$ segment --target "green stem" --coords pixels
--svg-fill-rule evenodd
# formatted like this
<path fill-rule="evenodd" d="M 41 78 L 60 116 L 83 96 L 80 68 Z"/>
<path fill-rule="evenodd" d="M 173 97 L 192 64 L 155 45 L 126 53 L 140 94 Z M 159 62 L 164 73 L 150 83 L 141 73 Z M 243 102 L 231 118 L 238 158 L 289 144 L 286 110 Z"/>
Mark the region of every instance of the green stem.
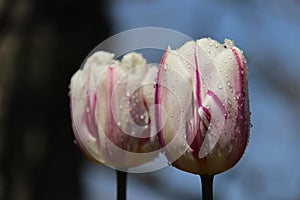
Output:
<path fill-rule="evenodd" d="M 206 175 L 200 175 L 201 179 L 202 187 L 202 200 L 213 200 L 213 181 L 214 175 L 210 175 L 204 174 Z"/>
<path fill-rule="evenodd" d="M 126 194 L 127 178 L 127 172 L 120 171 L 116 170 L 117 178 L 117 200 L 126 200 Z"/>

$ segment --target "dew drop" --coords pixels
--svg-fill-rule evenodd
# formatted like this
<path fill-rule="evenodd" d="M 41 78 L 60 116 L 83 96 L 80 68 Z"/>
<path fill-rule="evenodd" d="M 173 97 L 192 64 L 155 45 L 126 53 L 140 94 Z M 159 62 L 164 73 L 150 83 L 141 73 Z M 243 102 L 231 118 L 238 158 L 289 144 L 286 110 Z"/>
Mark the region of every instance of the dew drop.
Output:
<path fill-rule="evenodd" d="M 220 46 L 217 44 L 215 44 L 215 47 L 218 48 Z"/>
<path fill-rule="evenodd" d="M 208 53 L 210 53 L 210 50 L 207 50 Z"/>
<path fill-rule="evenodd" d="M 212 46 L 212 43 L 211 42 L 207 45 Z"/>
<path fill-rule="evenodd" d="M 229 81 L 227 84 L 230 89 L 232 89 L 231 83 Z"/>
<path fill-rule="evenodd" d="M 227 61 L 228 60 L 224 59 L 224 63 L 227 63 Z"/>
<path fill-rule="evenodd" d="M 140 119 L 144 119 L 144 115 L 142 115 L 141 114 Z"/>
<path fill-rule="evenodd" d="M 88 113 L 90 112 L 90 108 L 88 106 L 86 109 L 87 114 Z"/>
<path fill-rule="evenodd" d="M 222 85 L 219 85 L 218 88 L 221 89 L 223 88 Z"/>

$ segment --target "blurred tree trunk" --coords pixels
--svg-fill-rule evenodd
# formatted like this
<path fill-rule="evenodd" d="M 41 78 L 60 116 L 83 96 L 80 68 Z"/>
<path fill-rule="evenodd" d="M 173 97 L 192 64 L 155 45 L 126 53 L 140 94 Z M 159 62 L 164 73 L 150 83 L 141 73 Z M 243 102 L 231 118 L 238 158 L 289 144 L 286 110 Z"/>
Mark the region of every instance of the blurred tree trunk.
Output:
<path fill-rule="evenodd" d="M 100 0 L 78 1 L 63 0 L 59 1 L 51 0 L 0 0 L 0 137 L 0 199 L 11 200 L 39 200 L 80 199 L 78 172 L 79 154 L 77 148 L 73 144 L 73 139 L 69 111 L 68 85 L 72 74 L 79 68 L 87 53 L 108 36 L 108 26 L 103 13 L 105 6 Z"/>

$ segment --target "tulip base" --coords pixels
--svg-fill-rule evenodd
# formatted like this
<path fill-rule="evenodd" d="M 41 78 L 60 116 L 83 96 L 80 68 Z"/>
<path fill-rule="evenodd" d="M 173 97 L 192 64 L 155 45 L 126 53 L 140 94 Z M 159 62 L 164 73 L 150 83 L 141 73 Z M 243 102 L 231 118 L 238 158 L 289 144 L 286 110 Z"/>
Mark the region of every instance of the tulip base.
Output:
<path fill-rule="evenodd" d="M 206 175 L 200 175 L 202 187 L 202 200 L 213 200 L 213 183 L 214 175 L 210 175 L 204 174 Z"/>
<path fill-rule="evenodd" d="M 126 200 L 127 178 L 127 172 L 120 171 L 116 170 L 117 180 L 117 200 Z"/>

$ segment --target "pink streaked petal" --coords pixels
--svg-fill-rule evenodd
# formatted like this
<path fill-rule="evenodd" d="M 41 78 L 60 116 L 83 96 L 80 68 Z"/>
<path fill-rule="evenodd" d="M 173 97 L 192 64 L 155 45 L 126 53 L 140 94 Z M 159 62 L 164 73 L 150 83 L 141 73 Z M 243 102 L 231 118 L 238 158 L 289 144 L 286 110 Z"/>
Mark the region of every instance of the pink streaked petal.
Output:
<path fill-rule="evenodd" d="M 109 110 L 107 111 L 108 115 L 108 126 L 107 130 L 109 130 L 109 133 L 106 133 L 113 137 L 114 139 L 115 135 L 115 127 L 113 115 L 111 105 L 114 105 L 113 101 L 115 100 L 111 97 L 113 97 L 114 83 L 114 67 L 109 67 L 109 105 L 107 105 L 107 107 Z"/>
<path fill-rule="evenodd" d="M 201 94 L 201 90 L 200 92 L 201 88 L 200 75 L 199 69 L 197 57 L 197 52 L 196 50 L 197 44 L 194 49 L 194 58 L 196 69 L 195 68 L 196 72 L 196 95 L 198 107 L 200 107 L 201 104 L 202 106 Z"/>
<path fill-rule="evenodd" d="M 195 137 L 194 131 L 193 128 L 193 124 L 192 126 L 191 122 L 186 122 L 186 126 L 187 130 L 186 131 L 187 135 L 186 140 L 187 138 L 187 142 L 190 146 L 191 145 Z"/>
<path fill-rule="evenodd" d="M 89 133 L 95 138 L 97 138 L 97 133 L 98 131 L 97 126 L 95 120 L 95 113 L 96 97 L 95 99 L 96 94 L 94 90 L 94 92 L 93 95 L 91 90 L 92 88 L 92 81 L 93 81 L 91 77 L 91 68 L 89 68 L 89 71 L 87 79 L 88 85 L 87 83 L 86 89 L 87 101 L 86 110 L 83 111 L 83 114 L 82 119 L 85 123 L 87 127 Z"/>
<path fill-rule="evenodd" d="M 162 115 L 161 104 L 162 106 L 161 97 L 161 87 L 160 89 L 161 77 L 162 72 L 165 62 L 165 61 L 170 49 L 168 48 L 165 52 L 162 58 L 159 69 L 158 70 L 157 81 L 155 91 L 155 98 L 154 102 L 156 106 L 155 107 L 155 111 L 156 117 L 155 115 L 156 123 L 156 130 L 159 130 L 158 134 L 159 141 L 162 146 L 165 146 L 166 144 L 163 134 L 162 125 Z"/>
<path fill-rule="evenodd" d="M 211 97 L 219 108 L 220 108 L 222 112 L 225 117 L 226 119 L 227 117 L 227 113 L 224 105 L 220 99 L 213 91 L 209 90 L 208 89 L 207 95 Z"/>
<path fill-rule="evenodd" d="M 208 109 L 204 106 L 201 106 L 200 108 L 208 122 L 212 121 L 211 120 L 211 114 Z"/>

